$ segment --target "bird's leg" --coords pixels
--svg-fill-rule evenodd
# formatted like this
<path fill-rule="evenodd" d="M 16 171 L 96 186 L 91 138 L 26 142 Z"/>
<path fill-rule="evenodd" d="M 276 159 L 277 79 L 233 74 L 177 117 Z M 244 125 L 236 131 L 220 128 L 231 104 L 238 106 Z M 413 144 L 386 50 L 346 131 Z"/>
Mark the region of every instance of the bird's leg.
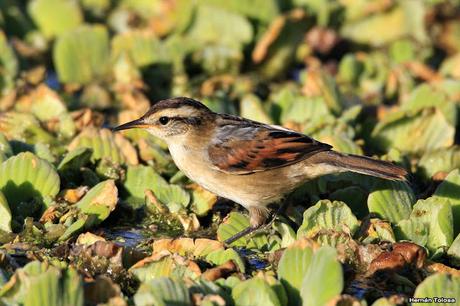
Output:
<path fill-rule="evenodd" d="M 265 227 L 268 228 L 273 224 L 277 217 L 283 217 L 283 221 L 285 221 L 290 226 L 294 229 L 298 227 L 298 225 L 289 218 L 286 214 L 286 210 L 290 203 L 288 200 L 284 200 L 279 206 L 275 213 L 272 213 L 270 217 L 270 222 L 267 223 Z"/>
<path fill-rule="evenodd" d="M 264 225 L 267 219 L 268 215 L 268 209 L 265 207 L 257 207 L 253 206 L 248 209 L 249 210 L 250 222 L 250 226 L 249 226 L 243 230 L 232 236 L 223 242 L 227 245 L 229 245 L 235 241 L 253 232 L 258 229 L 263 225 Z"/>

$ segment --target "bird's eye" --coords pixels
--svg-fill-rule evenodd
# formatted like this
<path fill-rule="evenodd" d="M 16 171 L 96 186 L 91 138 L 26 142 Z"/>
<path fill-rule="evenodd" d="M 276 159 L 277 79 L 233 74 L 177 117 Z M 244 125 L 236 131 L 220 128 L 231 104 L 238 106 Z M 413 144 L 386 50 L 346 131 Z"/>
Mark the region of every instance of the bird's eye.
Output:
<path fill-rule="evenodd" d="M 159 120 L 160 124 L 165 125 L 169 122 L 169 118 L 165 116 L 163 116 L 159 118 Z"/>

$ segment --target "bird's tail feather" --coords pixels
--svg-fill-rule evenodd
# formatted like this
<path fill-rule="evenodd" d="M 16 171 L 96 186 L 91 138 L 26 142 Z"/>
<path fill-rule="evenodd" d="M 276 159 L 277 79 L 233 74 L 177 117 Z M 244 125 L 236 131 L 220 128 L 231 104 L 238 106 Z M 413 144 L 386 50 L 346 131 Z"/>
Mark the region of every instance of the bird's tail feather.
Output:
<path fill-rule="evenodd" d="M 333 151 L 325 151 L 317 154 L 315 156 L 318 160 L 314 162 L 322 162 L 344 170 L 363 174 L 381 178 L 391 180 L 401 180 L 405 181 L 408 173 L 404 168 L 388 162 L 375 159 L 369 157 L 350 154 L 345 154 Z"/>

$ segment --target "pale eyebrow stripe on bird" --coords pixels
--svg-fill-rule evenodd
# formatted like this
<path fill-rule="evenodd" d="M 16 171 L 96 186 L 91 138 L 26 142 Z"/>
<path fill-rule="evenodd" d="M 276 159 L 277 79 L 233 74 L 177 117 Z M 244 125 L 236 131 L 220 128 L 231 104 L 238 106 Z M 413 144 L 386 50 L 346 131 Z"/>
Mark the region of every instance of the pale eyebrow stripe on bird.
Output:
<path fill-rule="evenodd" d="M 194 116 L 190 117 L 172 116 L 174 117 L 169 117 L 170 120 L 174 120 L 183 122 L 189 124 L 193 126 L 198 126 L 202 124 L 202 121 L 200 117 Z"/>

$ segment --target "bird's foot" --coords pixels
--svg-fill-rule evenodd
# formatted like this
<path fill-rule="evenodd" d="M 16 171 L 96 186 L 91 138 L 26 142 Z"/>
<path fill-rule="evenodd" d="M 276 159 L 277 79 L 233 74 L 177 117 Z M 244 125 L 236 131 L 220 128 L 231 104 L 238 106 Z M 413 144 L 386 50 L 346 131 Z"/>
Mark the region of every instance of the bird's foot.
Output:
<path fill-rule="evenodd" d="M 255 231 L 261 227 L 261 225 L 255 226 L 250 225 L 248 227 L 232 236 L 224 241 L 224 243 L 227 247 L 228 246 L 237 240 L 245 236 L 250 234 Z"/>

